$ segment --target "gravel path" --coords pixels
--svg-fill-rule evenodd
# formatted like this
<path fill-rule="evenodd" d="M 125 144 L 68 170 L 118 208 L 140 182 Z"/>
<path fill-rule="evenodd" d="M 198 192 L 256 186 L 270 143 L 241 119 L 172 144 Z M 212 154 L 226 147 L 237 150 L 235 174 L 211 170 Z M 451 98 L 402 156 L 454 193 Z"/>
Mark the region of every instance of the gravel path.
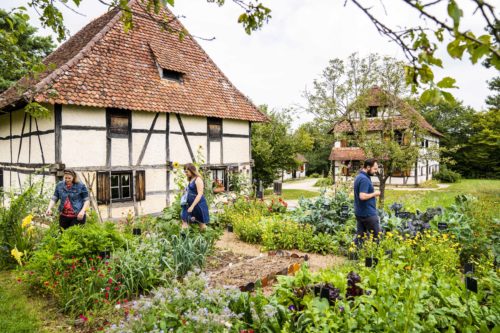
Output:
<path fill-rule="evenodd" d="M 262 252 L 260 245 L 246 243 L 239 240 L 234 233 L 230 233 L 226 231 L 219 241 L 216 243 L 216 247 L 229 250 L 236 254 L 239 254 L 249 256 L 263 256 L 268 254 Z M 341 256 L 330 255 L 308 254 L 309 258 L 309 266 L 312 271 L 317 271 L 321 269 L 338 265 L 344 262 L 345 258 Z M 288 252 L 296 253 L 301 256 L 305 255 L 305 253 L 295 250 Z"/>
<path fill-rule="evenodd" d="M 319 188 L 313 186 L 316 182 L 319 179 L 309 178 L 305 178 L 305 179 L 287 182 L 283 182 L 283 189 L 294 189 L 301 190 L 314 191 L 319 192 Z"/>

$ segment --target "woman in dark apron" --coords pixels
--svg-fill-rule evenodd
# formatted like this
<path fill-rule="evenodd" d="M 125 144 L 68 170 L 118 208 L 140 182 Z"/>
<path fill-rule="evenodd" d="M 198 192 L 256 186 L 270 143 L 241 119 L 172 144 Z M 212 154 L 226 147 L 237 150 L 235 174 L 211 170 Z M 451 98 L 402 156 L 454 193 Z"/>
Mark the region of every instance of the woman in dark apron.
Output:
<path fill-rule="evenodd" d="M 204 230 L 209 222 L 209 212 L 206 200 L 203 194 L 204 192 L 204 183 L 202 178 L 193 164 L 189 163 L 184 166 L 184 172 L 189 182 L 181 199 L 182 213 L 181 211 L 182 227 L 187 228 L 189 223 L 198 223 L 201 230 Z"/>

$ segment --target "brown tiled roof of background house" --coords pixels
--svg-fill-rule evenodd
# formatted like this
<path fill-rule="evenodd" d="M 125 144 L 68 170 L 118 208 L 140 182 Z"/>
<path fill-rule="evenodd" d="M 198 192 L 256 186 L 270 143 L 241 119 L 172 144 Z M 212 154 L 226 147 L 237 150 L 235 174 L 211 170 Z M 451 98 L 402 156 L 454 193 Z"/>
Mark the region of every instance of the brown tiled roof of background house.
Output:
<path fill-rule="evenodd" d="M 37 78 L 29 80 L 25 78 L 19 82 L 19 86 L 30 88 L 20 96 L 18 88 L 12 87 L 0 95 L 0 109 L 11 107 L 29 99 L 50 104 L 68 104 L 158 112 L 170 112 L 191 115 L 245 120 L 258 122 L 267 120 L 267 116 L 262 113 L 237 89 L 230 82 L 189 33 L 182 41 L 177 34 L 167 31 L 145 15 L 134 15 L 134 28 L 128 32 L 124 32 L 123 23 L 119 20 L 121 13 L 115 9 L 92 21 L 45 59 L 43 63 L 56 65 L 54 70 L 48 70 Z M 160 78 L 160 67 L 182 73 L 182 83 Z M 164 11 L 171 20 L 170 26 L 176 30 L 185 30 L 179 21 L 165 7 Z M 142 12 L 141 7 L 133 0 L 129 4 L 134 12 Z"/>
<path fill-rule="evenodd" d="M 419 112 L 406 102 L 394 96 L 391 102 L 392 102 L 400 114 L 383 119 L 381 118 L 366 118 L 362 121 L 356 120 L 352 120 L 353 125 L 355 130 L 359 130 L 362 126 L 366 126 L 366 131 L 380 131 L 386 128 L 391 128 L 396 130 L 409 128 L 413 122 L 418 123 L 419 127 L 437 136 L 441 136 L 443 135 L 431 126 Z M 386 107 L 388 98 L 388 94 L 384 92 L 381 88 L 375 86 L 371 88 L 363 99 L 364 107 L 376 106 L 379 107 Z M 334 124 L 329 133 L 336 132 L 338 133 L 353 132 L 351 124 L 347 120 L 343 119 Z"/>
<path fill-rule="evenodd" d="M 330 155 L 329 160 L 338 161 L 364 160 L 366 159 L 366 156 L 364 152 L 361 148 L 355 147 L 333 147 Z"/>
<path fill-rule="evenodd" d="M 301 154 L 297 153 L 295 159 L 300 162 L 305 163 L 309 162 L 308 161 L 303 154 Z"/>

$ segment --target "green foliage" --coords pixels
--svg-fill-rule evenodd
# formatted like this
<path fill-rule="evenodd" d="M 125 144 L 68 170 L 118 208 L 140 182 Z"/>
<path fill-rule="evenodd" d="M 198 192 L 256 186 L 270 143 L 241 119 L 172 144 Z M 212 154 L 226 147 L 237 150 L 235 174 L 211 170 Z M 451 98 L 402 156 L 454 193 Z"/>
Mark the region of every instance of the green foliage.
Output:
<path fill-rule="evenodd" d="M 332 186 L 333 184 L 333 179 L 330 177 L 326 177 L 328 178 L 321 178 L 316 181 L 314 185 L 314 187 L 325 187 Z"/>
<path fill-rule="evenodd" d="M 299 141 L 289 130 L 291 126 L 291 118 L 286 112 L 268 111 L 266 106 L 261 106 L 261 110 L 268 115 L 270 121 L 266 123 L 255 124 L 252 128 L 252 156 L 255 162 L 255 166 L 253 169 L 253 179 L 261 180 L 265 188 L 272 184 L 275 179 L 279 177 L 279 171 L 294 169 L 299 165 L 295 158 L 296 154 L 304 151 L 304 140 Z M 302 136 L 308 136 L 308 133 L 300 132 Z"/>
<path fill-rule="evenodd" d="M 500 110 L 500 76 L 496 76 L 490 81 L 488 81 L 488 85 L 489 89 L 493 94 L 488 96 L 485 101 L 489 108 L 495 110 Z"/>
<path fill-rule="evenodd" d="M 350 263 L 313 274 L 304 268 L 294 277 L 281 277 L 270 302 L 293 308 L 291 315 L 283 328 L 285 331 L 302 332 L 311 332 L 327 330 L 333 328 L 337 331 L 346 332 L 362 328 L 370 331 L 399 332 L 427 332 L 453 329 L 459 331 L 478 331 L 482 327 L 486 331 L 498 324 L 500 319 L 496 310 L 500 304 L 492 291 L 499 286 L 500 281 L 488 263 L 477 268 L 476 276 L 480 290 L 477 295 L 464 292 L 463 276 L 459 268 L 457 244 L 448 238 L 432 232 L 413 240 L 406 240 L 391 235 L 378 243 L 368 243 L 360 254 L 360 263 Z M 314 289 L 315 284 L 328 284 L 338 289 L 339 297 L 330 305 L 326 299 L 321 299 Z M 379 263 L 373 268 L 364 267 L 364 257 L 373 257 L 379 258 Z M 354 289 L 347 277 L 353 272 L 359 274 L 360 280 Z M 386 250 L 394 251 L 392 258 L 384 255 Z"/>
<path fill-rule="evenodd" d="M 459 182 L 461 178 L 461 175 L 457 172 L 452 171 L 445 167 L 441 167 L 439 171 L 439 172 L 433 174 L 433 178 L 441 182 L 446 183 L 452 183 Z"/>
<path fill-rule="evenodd" d="M 314 172 L 307 176 L 309 178 L 320 178 L 320 174 L 316 172 Z"/>
<path fill-rule="evenodd" d="M 29 16 L 25 13 L 21 11 L 8 12 L 4 10 L 0 9 L 0 43 L 2 46 L 0 53 L 0 92 L 6 90 L 27 73 L 45 57 L 51 52 L 55 45 L 52 41 L 51 37 L 42 37 L 36 36 L 37 29 L 29 24 Z"/>
<path fill-rule="evenodd" d="M 181 236 L 175 235 L 171 237 L 170 244 L 172 248 L 171 255 L 173 262 L 173 267 L 170 268 L 175 272 L 176 276 L 183 276 L 194 267 L 200 268 L 204 265 L 206 256 L 213 247 L 213 243 L 202 236 L 198 235 L 194 237 L 190 237 L 187 235 L 179 235 Z"/>
<path fill-rule="evenodd" d="M 40 216 L 46 206 L 47 198 L 44 194 L 40 194 L 40 184 L 37 183 L 27 186 L 23 192 L 19 193 L 4 193 L 10 202 L 9 206 L 0 206 L 0 269 L 10 268 L 15 262 L 14 258 L 11 256 L 11 252 L 14 248 L 23 253 L 23 261 L 27 260 L 32 253 L 31 253 L 42 234 L 41 230 L 30 223 L 24 226 L 22 222 L 27 217 L 31 220 L 33 215 Z"/>
<path fill-rule="evenodd" d="M 353 201 L 351 200 L 346 192 L 339 191 L 333 196 L 326 194 L 326 191 L 323 191 L 320 196 L 314 199 L 307 199 L 299 200 L 299 205 L 295 211 L 293 211 L 293 216 L 296 221 L 302 224 L 308 224 L 314 227 L 315 232 L 324 233 L 335 234 L 344 228 L 346 220 L 353 217 Z M 341 218 L 342 206 L 346 206 L 348 215 L 346 218 Z"/>

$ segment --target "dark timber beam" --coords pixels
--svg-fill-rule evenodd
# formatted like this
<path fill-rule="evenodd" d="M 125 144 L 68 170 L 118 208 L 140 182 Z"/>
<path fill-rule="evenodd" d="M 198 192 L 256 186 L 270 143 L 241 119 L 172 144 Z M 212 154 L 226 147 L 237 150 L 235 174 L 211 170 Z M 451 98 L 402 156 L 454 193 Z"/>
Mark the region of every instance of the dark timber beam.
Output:
<path fill-rule="evenodd" d="M 62 163 L 62 155 L 61 150 L 62 146 L 62 126 L 61 128 L 62 120 L 62 105 L 60 104 L 55 104 L 54 107 L 54 117 L 55 125 L 54 123 L 55 143 L 55 162 L 58 163 Z"/>
<path fill-rule="evenodd" d="M 137 161 L 136 165 L 140 165 L 141 164 L 148 146 L 150 140 L 156 123 L 159 116 L 159 113 L 156 113 L 151 125 L 150 129 L 148 133 L 145 141 L 140 154 Z"/>
<path fill-rule="evenodd" d="M 180 114 L 176 114 L 177 119 L 186 144 L 190 155 L 193 163 L 195 163 L 195 157 L 192 150 L 190 143 L 185 130 Z"/>

